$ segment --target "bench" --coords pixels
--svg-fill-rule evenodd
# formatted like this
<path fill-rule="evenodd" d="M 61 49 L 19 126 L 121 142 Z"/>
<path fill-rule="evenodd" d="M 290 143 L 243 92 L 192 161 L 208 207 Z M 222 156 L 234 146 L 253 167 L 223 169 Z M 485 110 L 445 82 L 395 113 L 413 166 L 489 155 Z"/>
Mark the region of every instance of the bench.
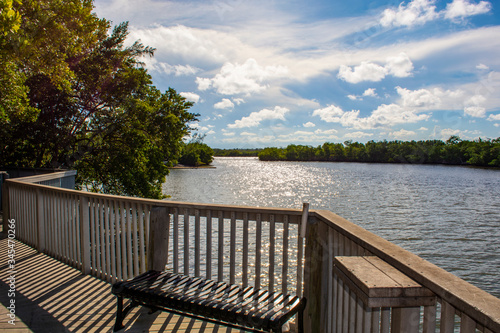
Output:
<path fill-rule="evenodd" d="M 298 328 L 299 332 L 303 332 L 303 313 L 306 302 L 305 298 L 301 298 L 280 293 L 257 289 L 250 287 L 242 288 L 235 285 L 163 271 L 150 270 L 130 280 L 115 283 L 112 287 L 112 293 L 117 296 L 117 313 L 114 331 L 120 330 L 124 327 L 122 323 L 129 311 L 136 306 L 141 305 L 149 308 L 153 311 L 161 310 L 225 325 L 231 327 L 248 329 L 260 332 L 265 331 L 282 332 L 282 326 L 297 313 Z M 124 298 L 131 300 L 131 304 L 124 309 L 123 303 Z"/>

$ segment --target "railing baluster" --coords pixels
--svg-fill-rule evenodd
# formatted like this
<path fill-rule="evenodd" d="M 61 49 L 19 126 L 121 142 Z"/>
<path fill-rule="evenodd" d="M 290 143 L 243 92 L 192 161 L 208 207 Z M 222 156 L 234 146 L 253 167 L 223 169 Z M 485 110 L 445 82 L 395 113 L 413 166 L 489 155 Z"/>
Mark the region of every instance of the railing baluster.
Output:
<path fill-rule="evenodd" d="M 101 279 L 105 279 L 106 262 L 105 235 L 105 226 L 104 222 L 105 218 L 104 213 L 105 215 L 104 208 L 104 200 L 100 198 L 99 203 L 99 227 L 101 231 L 100 244 L 100 275 Z"/>
<path fill-rule="evenodd" d="M 200 248 L 201 244 L 200 233 L 200 212 L 197 208 L 195 211 L 195 241 L 194 239 L 195 245 L 194 243 L 195 249 L 195 276 L 198 277 L 200 276 Z"/>
<path fill-rule="evenodd" d="M 231 212 L 230 236 L 230 267 L 229 278 L 230 284 L 235 284 L 236 258 L 236 219 L 235 212 Z"/>
<path fill-rule="evenodd" d="M 282 288 L 281 292 L 288 295 L 288 266 L 289 256 L 288 252 L 289 248 L 289 216 L 285 214 L 283 224 L 283 245 L 282 252 L 283 250 L 282 256 L 283 254 L 282 263 L 282 276 L 281 274 L 282 282 Z"/>
<path fill-rule="evenodd" d="M 190 262 L 190 248 L 189 246 L 190 242 L 189 240 L 190 236 L 189 232 L 190 228 L 190 223 L 189 210 L 186 208 L 184 212 L 184 248 L 183 252 L 184 258 L 184 273 L 185 275 L 189 275 Z"/>
<path fill-rule="evenodd" d="M 140 269 L 139 274 L 144 273 L 146 270 L 145 261 L 146 263 L 145 246 L 145 237 L 144 226 L 145 220 L 144 216 L 143 205 L 139 204 L 137 208 L 138 221 L 139 231 L 139 255 L 138 260 L 140 265 Z"/>
<path fill-rule="evenodd" d="M 207 279 L 211 279 L 212 277 L 212 258 L 213 254 L 212 237 L 212 214 L 211 210 L 208 210 L 206 220 L 207 218 L 206 239 L 206 275 Z"/>
<path fill-rule="evenodd" d="M 97 275 L 98 269 L 98 244 L 98 235 L 96 227 L 96 218 L 95 220 L 96 206 L 95 199 L 91 197 L 89 201 L 90 203 L 90 229 L 91 233 L 90 237 L 91 241 L 91 264 L 93 275 Z"/>
<path fill-rule="evenodd" d="M 133 252 L 134 272 L 134 276 L 138 275 L 140 274 L 139 259 L 139 242 L 138 237 L 139 239 L 138 230 L 138 218 L 137 214 L 138 214 L 137 204 L 133 203 L 135 204 L 132 204 L 132 215 L 133 237 Z"/>
<path fill-rule="evenodd" d="M 391 313 L 390 308 L 381 308 L 381 320 L 380 329 L 381 333 L 389 333 L 390 327 L 390 315 Z"/>
<path fill-rule="evenodd" d="M 150 227 L 151 211 L 152 207 L 148 205 L 147 205 L 145 206 L 144 207 L 144 216 L 145 236 L 145 248 L 146 250 L 150 248 L 149 242 L 150 238 Z"/>
<path fill-rule="evenodd" d="M 116 247 L 116 232 L 115 228 L 116 222 L 116 204 L 115 200 L 109 202 L 109 207 L 110 233 L 110 238 L 111 260 L 111 271 L 107 273 L 112 275 L 111 283 L 115 283 L 117 281 L 116 276 L 117 278 Z"/>
<path fill-rule="evenodd" d="M 125 212 L 127 228 L 126 236 L 127 240 L 127 245 L 128 267 L 128 277 L 132 277 L 134 276 L 133 265 L 133 252 L 134 250 L 132 244 L 133 229 L 132 226 L 133 222 L 132 215 L 133 212 L 132 207 L 132 203 L 126 203 L 125 206 L 126 211 Z"/>
<path fill-rule="evenodd" d="M 179 219 L 178 208 L 174 208 L 173 221 L 173 256 L 172 260 L 173 266 L 173 272 L 178 274 L 179 270 Z"/>
<path fill-rule="evenodd" d="M 442 299 L 441 308 L 441 319 L 440 323 L 441 327 L 441 333 L 452 333 L 454 332 L 455 320 L 455 310 L 453 306 L 447 302 L 443 300 Z"/>
<path fill-rule="evenodd" d="M 109 283 L 110 282 L 112 277 L 111 278 L 112 273 L 111 264 L 111 227 L 110 225 L 111 213 L 110 201 L 105 199 L 104 206 L 105 229 L 105 239 L 106 269 L 105 276 L 106 274 L 106 279 Z"/>
<path fill-rule="evenodd" d="M 244 288 L 248 286 L 248 269 L 249 269 L 248 265 L 249 239 L 249 228 L 248 213 L 245 212 L 243 215 L 243 251 L 242 256 L 243 254 L 242 261 L 242 284 Z"/>
<path fill-rule="evenodd" d="M 261 214 L 257 214 L 256 219 L 256 241 L 255 264 L 255 287 L 256 289 L 260 289 L 261 285 L 261 257 L 262 235 L 262 227 Z"/>
<path fill-rule="evenodd" d="M 464 313 L 463 312 L 461 316 L 460 333 L 475 333 L 476 329 L 476 324 L 474 320 Z"/>
<path fill-rule="evenodd" d="M 436 329 L 436 317 L 437 309 L 436 305 L 432 305 L 434 306 L 426 306 L 424 307 L 423 326 L 423 333 L 434 333 Z"/>
<path fill-rule="evenodd" d="M 270 292 L 274 292 L 274 286 L 275 278 L 274 274 L 275 266 L 275 244 L 276 240 L 275 233 L 276 226 L 275 225 L 275 216 L 273 213 L 270 217 L 269 225 L 270 227 L 270 234 L 269 239 L 270 237 L 269 259 L 269 271 L 268 269 L 269 290 Z"/>
<path fill-rule="evenodd" d="M 223 282 L 224 278 L 224 215 L 223 211 L 219 211 L 218 214 L 218 264 L 218 280 Z"/>
<path fill-rule="evenodd" d="M 126 280 L 130 277 L 128 275 L 127 258 L 127 242 L 126 219 L 126 205 L 122 200 L 120 203 L 121 231 L 121 248 L 122 270 L 122 277 L 120 277 L 124 280 Z"/>
<path fill-rule="evenodd" d="M 115 224 L 115 238 L 116 256 L 115 260 L 116 264 L 116 275 L 115 280 L 120 282 L 123 278 L 122 269 L 121 257 L 122 259 L 121 242 L 121 211 L 119 206 L 119 202 L 115 200 L 113 210 L 114 208 L 115 216 L 114 222 Z"/>

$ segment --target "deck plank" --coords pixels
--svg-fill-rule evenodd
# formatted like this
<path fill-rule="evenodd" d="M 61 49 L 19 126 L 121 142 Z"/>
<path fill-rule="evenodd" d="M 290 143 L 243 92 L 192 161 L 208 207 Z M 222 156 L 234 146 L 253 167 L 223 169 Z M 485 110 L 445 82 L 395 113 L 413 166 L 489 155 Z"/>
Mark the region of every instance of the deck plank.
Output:
<path fill-rule="evenodd" d="M 21 333 L 28 332 L 112 332 L 116 313 L 116 299 L 111 293 L 111 285 L 94 277 L 87 275 L 82 275 L 80 271 L 37 251 L 21 242 L 16 241 L 15 245 L 16 255 L 16 325 L 9 324 L 7 315 L 9 311 L 7 307 L 10 301 L 8 294 L 9 287 L 7 281 L 9 274 L 7 263 L 7 241 L 5 233 L 0 233 L 0 331 Z M 129 314 L 124 322 L 126 328 L 119 332 L 193 332 L 214 333 L 223 332 L 234 333 L 243 331 L 230 328 L 165 312 L 159 312 L 152 314 L 148 314 L 146 309 L 138 307 Z"/>

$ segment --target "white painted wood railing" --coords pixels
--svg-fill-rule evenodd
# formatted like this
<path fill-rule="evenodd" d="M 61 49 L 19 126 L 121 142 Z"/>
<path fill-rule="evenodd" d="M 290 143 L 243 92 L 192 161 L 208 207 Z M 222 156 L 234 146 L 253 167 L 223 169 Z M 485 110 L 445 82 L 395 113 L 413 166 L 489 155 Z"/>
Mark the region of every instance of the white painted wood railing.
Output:
<path fill-rule="evenodd" d="M 401 248 L 328 211 L 312 211 L 309 220 L 306 248 L 304 294 L 308 298 L 307 319 L 311 332 L 395 332 L 392 328 L 395 319 L 409 323 L 410 328 L 402 331 L 407 332 L 441 332 L 445 333 L 458 332 L 500 332 L 500 299 L 495 297 L 448 272 Z M 335 273 L 332 259 L 336 256 L 376 256 L 382 259 L 412 279 L 433 292 L 437 297 L 437 304 L 433 306 L 421 306 L 419 316 L 412 311 L 408 311 L 408 317 L 403 317 L 399 308 L 374 308 L 367 312 L 357 295 L 348 289 Z"/>
<path fill-rule="evenodd" d="M 19 178 L 8 180 L 4 187 L 4 224 L 9 219 L 16 219 L 16 238 L 81 270 L 110 282 L 130 278 L 146 270 L 151 214 L 153 206 L 167 207 L 168 213 L 169 237 L 168 241 L 169 253 L 168 269 L 189 274 L 292 293 L 303 294 L 308 299 L 305 318 L 307 332 L 389 332 L 392 320 L 418 320 L 418 332 L 500 332 L 500 300 L 409 252 L 328 211 L 310 211 L 306 220 L 306 245 L 302 247 L 301 228 L 301 210 L 194 204 L 103 195 L 57 188 L 26 182 Z M 334 273 L 333 262 L 334 256 L 377 256 L 433 292 L 438 298 L 438 305 L 422 307 L 419 318 L 402 318 L 397 309 L 383 308 L 371 309 L 370 315 L 362 315 L 362 305 L 351 292 L 339 289 L 340 283 Z"/>
<path fill-rule="evenodd" d="M 166 207 L 170 216 L 164 222 L 169 224 L 170 235 L 169 244 L 169 261 L 166 268 L 173 271 L 242 285 L 301 295 L 303 270 L 303 239 L 299 237 L 299 227 L 302 211 L 298 210 L 195 204 L 114 196 L 63 189 L 36 184 L 37 179 L 30 176 L 29 183 L 20 178 L 7 181 L 9 210 L 9 216 L 16 219 L 17 226 L 16 235 L 18 239 L 58 259 L 106 281 L 113 282 L 133 277 L 147 270 L 147 253 L 149 246 L 150 213 L 153 206 Z"/>

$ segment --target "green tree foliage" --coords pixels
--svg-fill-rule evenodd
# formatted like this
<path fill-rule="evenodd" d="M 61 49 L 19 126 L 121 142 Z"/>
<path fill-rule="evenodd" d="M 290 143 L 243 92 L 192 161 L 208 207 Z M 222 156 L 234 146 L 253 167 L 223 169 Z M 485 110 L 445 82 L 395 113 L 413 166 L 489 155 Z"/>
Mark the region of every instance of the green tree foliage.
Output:
<path fill-rule="evenodd" d="M 500 138 L 489 140 L 479 139 L 475 141 L 465 141 L 456 136 L 452 136 L 445 142 L 438 140 L 414 141 L 405 142 L 401 141 L 382 141 L 378 142 L 370 141 L 365 144 L 351 141 L 347 141 L 343 144 L 337 143 L 326 143 L 318 147 L 294 145 L 290 145 L 285 148 L 266 148 L 258 154 L 260 160 L 271 161 L 283 160 L 294 161 L 327 161 L 350 162 L 394 163 L 439 164 L 466 165 L 500 167 Z"/>
<path fill-rule="evenodd" d="M 183 144 L 181 139 L 190 132 L 189 123 L 196 120 L 197 115 L 187 111 L 193 105 L 171 89 L 162 94 L 152 83 L 151 77 L 142 66 L 141 57 L 153 55 L 154 49 L 137 42 L 128 47 L 123 46 L 128 34 L 128 23 L 121 23 L 109 34 L 110 23 L 92 14 L 93 4 L 88 0 L 67 1 L 59 0 L 17 0 L 10 6 L 19 18 L 3 36 L 0 66 L 12 71 L 12 78 L 5 81 L 5 73 L 0 79 L 1 88 L 10 83 L 9 96 L 0 98 L 0 165 L 22 167 L 56 167 L 77 169 L 79 184 L 93 191 L 158 198 L 162 197 L 161 188 L 170 167 L 179 158 Z"/>
<path fill-rule="evenodd" d="M 182 154 L 179 160 L 179 163 L 189 166 L 195 166 L 208 165 L 213 162 L 214 151 L 207 144 L 203 143 L 204 136 L 195 135 L 191 141 L 184 146 Z"/>

